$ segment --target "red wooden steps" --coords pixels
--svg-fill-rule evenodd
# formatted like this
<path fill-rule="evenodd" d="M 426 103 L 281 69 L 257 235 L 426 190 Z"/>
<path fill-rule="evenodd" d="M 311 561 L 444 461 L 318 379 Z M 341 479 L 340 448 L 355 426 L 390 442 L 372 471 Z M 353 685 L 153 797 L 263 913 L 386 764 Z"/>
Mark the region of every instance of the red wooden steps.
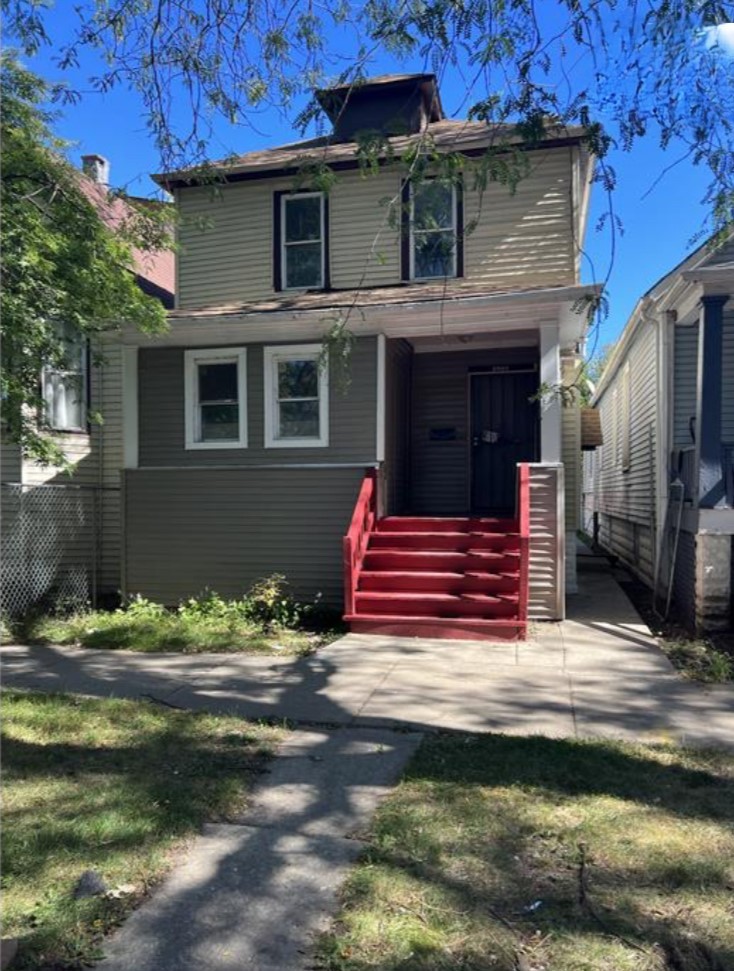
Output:
<path fill-rule="evenodd" d="M 344 618 L 355 632 L 431 637 L 512 640 L 522 638 L 527 627 L 520 608 L 521 560 L 518 524 L 515 520 L 473 517 L 388 517 L 376 521 L 368 533 L 353 595 L 353 608 Z"/>

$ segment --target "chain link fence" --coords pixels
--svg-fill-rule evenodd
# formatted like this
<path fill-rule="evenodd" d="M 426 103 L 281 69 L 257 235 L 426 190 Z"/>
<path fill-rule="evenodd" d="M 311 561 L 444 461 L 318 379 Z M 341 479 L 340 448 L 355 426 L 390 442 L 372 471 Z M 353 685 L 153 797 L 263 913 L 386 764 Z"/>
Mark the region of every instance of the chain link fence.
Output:
<path fill-rule="evenodd" d="M 5 616 L 18 617 L 30 611 L 73 608 L 96 602 L 100 538 L 100 491 L 93 487 L 66 485 L 47 485 L 31 486 L 3 483 L 0 487 L 0 609 Z"/>

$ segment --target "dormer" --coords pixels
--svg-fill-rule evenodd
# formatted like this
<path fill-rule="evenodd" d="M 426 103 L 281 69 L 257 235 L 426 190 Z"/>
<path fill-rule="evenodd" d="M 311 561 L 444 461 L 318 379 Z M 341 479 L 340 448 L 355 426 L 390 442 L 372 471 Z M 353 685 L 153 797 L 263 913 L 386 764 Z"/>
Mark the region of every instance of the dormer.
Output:
<path fill-rule="evenodd" d="M 428 123 L 442 120 L 444 116 L 435 74 L 408 74 L 404 75 L 388 75 L 316 91 L 316 98 L 334 126 L 331 140 L 337 142 L 352 142 L 358 133 L 375 132 L 388 136 L 415 134 L 423 130 Z"/>

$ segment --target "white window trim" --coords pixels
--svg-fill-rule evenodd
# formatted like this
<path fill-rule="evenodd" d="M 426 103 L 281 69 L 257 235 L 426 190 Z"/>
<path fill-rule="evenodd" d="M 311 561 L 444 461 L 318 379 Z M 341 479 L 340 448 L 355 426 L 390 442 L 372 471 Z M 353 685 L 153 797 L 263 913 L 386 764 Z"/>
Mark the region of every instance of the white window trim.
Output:
<path fill-rule="evenodd" d="M 320 192 L 299 192 L 291 194 L 285 194 L 280 197 L 280 239 L 281 285 L 283 291 L 290 291 L 303 292 L 314 289 L 323 289 L 325 284 L 325 216 L 324 193 Z M 321 248 L 321 258 L 320 262 L 321 270 L 319 283 L 308 287 L 296 286 L 288 286 L 287 277 L 286 246 L 311 245 L 318 241 L 314 240 L 286 243 L 286 206 L 289 201 L 308 199 L 317 197 L 320 201 L 320 236 L 319 241 Z"/>
<path fill-rule="evenodd" d="M 247 384 L 246 349 L 239 347 L 219 347 L 221 348 L 189 350 L 185 352 L 185 450 L 219 450 L 248 447 L 247 422 Z M 209 363 L 237 363 L 239 436 L 237 440 L 225 441 L 200 441 L 200 415 L 198 395 L 199 385 L 197 371 L 199 365 Z"/>
<path fill-rule="evenodd" d="M 264 348 L 264 406 L 265 428 L 265 448 L 308 448 L 329 447 L 329 392 L 328 365 L 321 366 L 322 345 L 314 344 L 301 344 L 299 345 L 288 345 L 268 346 Z M 319 404 L 319 424 L 320 434 L 318 438 L 296 438 L 284 439 L 278 437 L 277 364 L 283 360 L 303 360 L 310 359 L 319 361 L 318 376 Z"/>
<path fill-rule="evenodd" d="M 41 375 L 41 393 L 44 411 L 47 407 L 46 390 L 46 383 L 49 376 L 57 375 L 63 378 L 79 379 L 79 384 L 81 407 L 81 419 L 79 425 L 54 426 L 50 421 L 47 411 L 44 416 L 49 429 L 54 433 L 65 434 L 89 434 L 89 347 L 88 340 L 84 339 L 80 347 L 80 369 L 43 367 Z"/>
<path fill-rule="evenodd" d="M 452 264 L 451 268 L 452 272 L 445 277 L 430 276 L 426 277 L 416 277 L 415 272 L 415 245 L 414 222 L 414 192 L 415 186 L 411 182 L 410 189 L 410 209 L 409 226 L 410 234 L 409 257 L 409 267 L 410 279 L 417 281 L 434 281 L 444 279 L 457 279 L 457 224 L 458 216 L 457 193 L 455 184 L 450 186 L 452 194 L 452 226 L 444 231 L 453 232 Z M 430 178 L 424 181 L 432 181 Z M 425 235 L 419 231 L 419 235 Z"/>

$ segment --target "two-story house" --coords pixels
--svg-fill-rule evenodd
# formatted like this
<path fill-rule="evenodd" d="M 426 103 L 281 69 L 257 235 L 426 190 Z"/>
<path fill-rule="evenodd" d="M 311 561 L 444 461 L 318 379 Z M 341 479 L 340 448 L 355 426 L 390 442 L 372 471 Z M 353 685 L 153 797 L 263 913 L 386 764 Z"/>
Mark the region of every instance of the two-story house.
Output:
<path fill-rule="evenodd" d="M 516 504 L 518 462 L 531 465 L 530 616 L 562 616 L 565 570 L 573 584 L 574 546 L 563 542 L 577 527 L 580 450 L 578 413 L 553 394 L 537 399 L 539 386 L 556 387 L 574 371 L 587 320 L 579 307 L 599 290 L 580 283 L 580 258 L 593 166 L 579 130 L 558 130 L 527 151 L 525 173 L 515 191 L 497 181 L 481 186 L 480 163 L 497 140 L 497 130 L 484 123 L 445 119 L 434 75 L 403 75 L 319 93 L 334 130 L 329 136 L 230 158 L 203 174 L 176 172 L 154 177 L 173 194 L 180 215 L 175 300 L 168 333 L 152 339 L 128 332 L 124 350 L 124 588 L 170 604 L 207 588 L 238 596 L 256 579 L 274 572 L 285 574 L 295 596 L 344 605 L 353 629 L 479 636 L 522 631 L 520 546 Z M 459 157 L 461 178 L 414 181 L 402 159 L 408 149 Z M 358 132 L 378 130 L 385 139 L 372 172 L 365 172 L 357 159 Z M 324 334 L 343 319 L 354 338 L 344 373 Z M 303 178 L 308 169 L 334 173 L 327 192 Z"/>

